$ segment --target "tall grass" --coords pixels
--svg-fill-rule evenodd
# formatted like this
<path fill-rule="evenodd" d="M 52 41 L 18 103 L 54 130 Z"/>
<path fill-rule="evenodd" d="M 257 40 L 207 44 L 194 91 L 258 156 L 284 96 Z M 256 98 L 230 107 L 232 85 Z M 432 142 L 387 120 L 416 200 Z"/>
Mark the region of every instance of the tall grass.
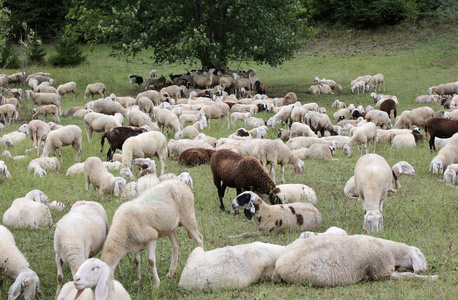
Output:
<path fill-rule="evenodd" d="M 428 275 L 439 274 L 438 282 L 399 281 L 366 282 L 346 287 L 322 288 L 283 284 L 273 285 L 268 279 L 242 290 L 230 291 L 215 291 L 205 294 L 195 291 L 186 292 L 177 288 L 180 273 L 189 254 L 196 245 L 194 241 L 187 238 L 183 229 L 178 230 L 180 245 L 178 273 L 171 281 L 164 278 L 169 269 L 171 253 L 170 242 L 166 239 L 159 240 L 156 255 L 159 275 L 163 283 L 158 289 L 154 289 L 146 253 L 142 253 L 142 283 L 136 287 L 132 285 L 135 276 L 133 256 L 126 256 L 121 262 L 123 277 L 117 270 L 114 275 L 126 288 L 134 299 L 171 298 L 322 298 L 387 298 L 408 299 L 427 298 L 450 299 L 458 298 L 458 270 L 457 237 L 458 189 L 441 183 L 441 176 L 428 173 L 429 163 L 436 153 L 430 151 L 426 142 L 413 149 L 392 149 L 386 144 L 377 145 L 376 153 L 383 155 L 391 165 L 402 160 L 408 161 L 416 169 L 416 177 L 400 177 L 402 187 L 384 203 L 384 232 L 376 236 L 417 246 L 424 254 L 429 264 Z M 335 34 L 337 40 L 325 39 L 312 44 L 293 60 L 277 68 L 244 63 L 243 68 L 256 68 L 261 79 L 267 83 L 270 96 L 281 96 L 290 91 L 296 92 L 301 103 L 316 102 L 327 109 L 331 116 L 334 112 L 330 105 L 336 99 L 357 105 L 373 105 L 368 94 L 352 95 L 349 90 L 349 82 L 359 75 L 384 73 L 386 81 L 385 93 L 397 95 L 401 104 L 398 112 L 410 107 L 419 107 L 414 102 L 416 95 L 425 94 L 429 86 L 458 80 L 457 48 L 448 46 L 455 44 L 457 35 L 452 35 L 454 41 L 433 40 L 401 53 L 386 53 L 387 47 L 375 53 L 367 51 L 367 46 L 353 56 L 350 52 L 336 53 L 337 47 L 348 48 L 359 41 L 357 35 L 349 38 Z M 300 177 L 295 175 L 291 167 L 286 167 L 286 183 L 305 183 L 316 191 L 318 199 L 317 207 L 323 216 L 323 230 L 331 226 L 339 226 L 351 234 L 362 234 L 363 211 L 361 203 L 356 199 L 347 199 L 343 193 L 345 182 L 351 177 L 359 154 L 356 150 L 350 159 L 339 149 L 336 155 L 337 161 L 305 160 L 306 171 Z M 252 242 L 256 240 L 285 245 L 297 238 L 298 233 L 284 233 L 262 237 L 229 239 L 228 236 L 256 230 L 255 226 L 240 215 L 225 214 L 219 210 L 218 198 L 208 165 L 191 168 L 181 166 L 175 161 L 169 160 L 167 171 L 178 174 L 184 171 L 190 172 L 194 181 L 196 216 L 207 249 Z M 89 55 L 87 64 L 72 68 L 29 67 L 29 72 L 46 71 L 52 73 L 57 85 L 69 81 L 77 81 L 79 94 L 76 101 L 63 100 L 63 110 L 72 106 L 84 104 L 83 94 L 86 84 L 100 81 L 106 84 L 108 93 L 114 93 L 120 96 L 137 94 L 142 88 L 129 88 L 127 76 L 131 73 L 147 77 L 150 69 L 157 69 L 159 74 L 182 73 L 186 65 L 154 65 L 146 51 L 133 60 L 128 71 L 124 61 L 108 56 L 108 46 L 99 46 Z M 77 200 L 93 200 L 102 203 L 111 219 L 120 202 L 116 197 L 99 197 L 91 190 L 86 192 L 83 174 L 68 179 L 64 173 L 73 163 L 73 150 L 64 147 L 61 171 L 42 178 L 35 178 L 26 171 L 27 164 L 35 155 L 29 154 L 27 160 L 15 161 L 4 158 L 12 175 L 12 180 L 0 182 L 0 215 L 9 207 L 12 201 L 33 189 L 40 189 L 48 195 L 49 199 L 63 202 L 66 206 L 63 212 L 52 211 L 54 222 L 58 221 Z M 54 260 L 53 241 L 54 228 L 40 230 L 12 229 L 18 246 L 40 278 L 42 294 L 40 299 L 53 299 L 56 286 L 56 268 Z M 316 76 L 337 80 L 344 88 L 343 92 L 333 95 L 310 95 L 306 92 Z M 92 142 L 88 143 L 83 131 L 83 152 L 81 162 L 92 155 L 105 159 L 105 153 L 100 153 L 99 141 L 102 133 L 95 133 Z M 213 120 L 211 130 L 204 130 L 205 133 L 218 138 L 227 136 L 235 130 L 220 127 L 220 122 Z M 13 155 L 21 155 L 32 146 L 31 140 L 26 140 L 9 149 Z M 225 197 L 225 207 L 230 207 L 230 201 L 237 195 L 230 188 Z M 84 128 L 80 119 L 62 118 L 62 124 L 76 124 Z M 1 291 L 3 300 L 13 280 L 6 278 Z M 22 119 L 14 124 L 5 128 L 1 134 L 15 130 L 26 120 Z M 64 282 L 72 280 L 70 269 L 64 266 Z M 269 131 L 268 138 L 275 138 L 279 127 Z M 258 115 L 266 120 L 270 115 L 263 112 Z M 442 109 L 439 105 L 432 104 L 434 110 Z M 332 45 L 326 51 L 325 44 Z M 320 50 L 318 54 L 313 46 Z"/>

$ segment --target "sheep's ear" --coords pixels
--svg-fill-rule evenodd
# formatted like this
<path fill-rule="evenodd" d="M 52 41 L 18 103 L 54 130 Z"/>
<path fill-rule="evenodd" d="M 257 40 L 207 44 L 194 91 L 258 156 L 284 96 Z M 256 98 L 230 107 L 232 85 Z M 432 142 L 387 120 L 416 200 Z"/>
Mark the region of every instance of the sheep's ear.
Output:
<path fill-rule="evenodd" d="M 110 270 L 108 266 L 103 266 L 101 271 L 97 285 L 95 289 L 95 299 L 98 300 L 103 300 L 107 299 L 108 291 L 108 281 L 110 273 Z"/>
<path fill-rule="evenodd" d="M 254 201 L 252 200 L 251 199 L 247 205 L 246 209 L 244 211 L 245 215 L 249 221 L 250 219 L 251 221 L 253 214 L 254 216 L 255 210 L 256 212 L 254 205 Z"/>
<path fill-rule="evenodd" d="M 193 184 L 192 177 L 188 178 L 190 179 L 191 189 L 193 189 Z"/>
<path fill-rule="evenodd" d="M 425 263 L 424 259 L 420 256 L 418 252 L 420 252 L 421 253 L 419 249 L 415 247 L 411 247 L 411 253 L 412 267 L 414 271 L 414 273 L 416 273 L 423 270 L 423 266 Z"/>
<path fill-rule="evenodd" d="M 19 275 L 11 286 L 8 292 L 8 299 L 11 300 L 17 299 L 19 297 L 21 290 L 23 286 L 23 274 L 19 274 Z"/>

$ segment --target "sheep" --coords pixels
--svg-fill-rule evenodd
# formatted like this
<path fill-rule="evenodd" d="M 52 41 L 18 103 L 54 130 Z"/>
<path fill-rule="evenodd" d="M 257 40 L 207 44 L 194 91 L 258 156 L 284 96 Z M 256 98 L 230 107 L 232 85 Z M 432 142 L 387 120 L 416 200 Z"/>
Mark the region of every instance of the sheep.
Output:
<path fill-rule="evenodd" d="M 204 105 L 201 109 L 200 111 L 204 114 L 207 120 L 209 129 L 211 128 L 210 123 L 211 119 L 222 119 L 222 126 L 223 128 L 225 122 L 227 122 L 228 129 L 230 128 L 229 115 L 230 108 L 228 107 L 230 106 L 225 103 L 215 103 L 217 104 L 209 105 Z"/>
<path fill-rule="evenodd" d="M 351 87 L 351 93 L 353 94 L 358 93 L 364 93 L 364 92 L 369 85 L 366 86 L 365 82 L 361 80 L 354 83 Z"/>
<path fill-rule="evenodd" d="M 77 86 L 76 82 L 71 81 L 60 85 L 58 86 L 57 91 L 61 97 L 64 96 L 67 98 L 67 94 L 72 93 L 73 95 L 73 101 L 76 99 L 77 95 Z"/>
<path fill-rule="evenodd" d="M 458 168 L 458 163 L 454 163 L 447 166 L 446 170 L 444 172 L 444 181 L 447 183 L 454 184 L 458 184 L 457 178 Z"/>
<path fill-rule="evenodd" d="M 103 152 L 104 143 L 105 139 L 109 142 L 110 147 L 107 153 L 107 161 L 111 161 L 113 159 L 113 155 L 117 149 L 121 150 L 124 143 L 127 138 L 138 135 L 147 131 L 147 130 L 143 128 L 138 128 L 126 127 L 120 126 L 122 127 L 115 127 L 108 130 L 102 135 L 101 140 L 101 148 L 100 152 Z"/>
<path fill-rule="evenodd" d="M 97 83 L 88 84 L 86 87 L 84 95 L 84 99 L 88 99 L 89 97 L 91 100 L 93 95 L 99 94 L 104 98 L 106 97 L 105 92 L 106 92 L 106 88 L 105 84 L 99 82 Z"/>
<path fill-rule="evenodd" d="M 17 119 L 18 115 L 18 113 L 16 107 L 12 104 L 2 104 L 4 105 L 0 105 L 0 115 L 3 119 L 3 121 L 6 125 L 10 125 L 14 119 Z"/>
<path fill-rule="evenodd" d="M 189 138 L 193 139 L 197 137 L 199 135 L 200 131 L 207 127 L 207 123 L 204 121 L 198 121 L 193 124 L 186 127 L 184 129 L 177 132 L 174 137 L 176 139 L 185 138 Z"/>
<path fill-rule="evenodd" d="M 69 265 L 71 270 L 72 276 L 75 276 L 78 269 L 83 263 L 87 259 L 96 255 L 102 248 L 109 230 L 107 213 L 101 204 L 91 201 L 78 201 L 72 205 L 69 212 L 66 214 L 57 222 L 54 234 L 54 245 L 55 259 L 57 267 L 57 286 L 56 297 L 60 292 L 63 279 L 63 263 Z"/>
<path fill-rule="evenodd" d="M 151 188 L 148 193 L 144 193 L 134 200 L 121 204 L 115 212 L 110 230 L 107 237 L 101 256 L 101 260 L 107 263 L 113 272 L 120 260 L 127 253 L 135 253 L 137 268 L 137 278 L 134 284 L 138 284 L 141 280 L 140 273 L 140 251 L 148 247 L 150 264 L 153 270 L 154 282 L 154 287 L 158 287 L 161 283 L 156 268 L 155 251 L 157 239 L 168 235 L 172 245 L 172 257 L 170 270 L 166 277 L 170 278 L 175 274 L 178 259 L 179 245 L 176 229 L 181 225 L 186 229 L 188 236 L 193 238 L 197 242 L 198 246 L 203 248 L 203 237 L 197 229 L 194 206 L 194 197 L 190 188 L 183 182 L 176 180 L 167 180 Z M 143 228 L 139 232 L 138 228 Z"/>
<path fill-rule="evenodd" d="M 32 111 L 33 115 L 32 118 L 37 120 L 38 116 L 44 116 L 44 118 L 47 122 L 47 115 L 49 114 L 53 115 L 54 121 L 56 122 L 60 122 L 59 114 L 58 113 L 58 108 L 53 104 L 49 104 L 51 105 L 45 105 L 38 108 L 34 108 Z"/>
<path fill-rule="evenodd" d="M 385 91 L 384 77 L 383 74 L 379 73 L 375 75 L 371 77 L 365 88 L 366 91 L 371 91 L 371 90 L 373 87 L 375 92 L 376 91 L 378 86 L 380 92 L 382 84 Z"/>
<path fill-rule="evenodd" d="M 11 179 L 11 175 L 9 171 L 8 170 L 6 163 L 2 160 L 0 160 L 0 180 L 2 180 L 4 179 L 2 178 Z"/>
<path fill-rule="evenodd" d="M 331 87 L 329 85 L 325 84 L 321 84 L 319 85 L 320 93 L 321 94 L 334 94 Z"/>
<path fill-rule="evenodd" d="M 10 151 L 6 150 L 2 152 L 2 156 L 10 158 L 13 160 L 21 160 L 27 158 L 27 156 L 23 155 L 14 156 L 14 158 L 11 154 Z M 0 171 L 0 175 L 2 172 L 3 171 Z M 5 176 L 4 172 L 3 175 L 4 176 Z"/>
<path fill-rule="evenodd" d="M 40 157 L 30 161 L 28 165 L 28 172 L 29 172 L 33 173 L 34 177 L 37 176 L 42 177 L 53 171 L 55 171 L 59 172 L 60 170 L 60 165 L 59 160 L 55 157 Z"/>
<path fill-rule="evenodd" d="M 400 184 L 398 181 L 399 176 L 403 174 L 413 176 L 415 175 L 415 171 L 411 165 L 404 161 L 397 163 L 391 168 L 382 156 L 375 154 L 366 154 L 359 159 L 355 167 L 354 178 L 357 193 L 363 205 L 364 219 L 363 228 L 369 232 L 381 232 L 383 229 L 383 217 L 382 215 L 383 203 L 386 197 L 396 192 L 393 187 L 399 188 Z"/>
<path fill-rule="evenodd" d="M 92 139 L 92 132 L 105 132 L 111 128 L 118 127 L 123 125 L 123 116 L 118 113 L 113 116 L 103 114 L 94 112 L 90 112 L 85 115 L 84 118 L 85 127 L 88 141 L 89 143 Z"/>
<path fill-rule="evenodd" d="M 136 109 L 129 112 L 127 118 L 129 127 L 130 126 L 141 127 L 145 125 L 151 128 L 154 128 L 154 125 L 151 120 L 148 114 L 145 113 L 139 110 L 136 110 Z"/>
<path fill-rule="evenodd" d="M 161 131 L 164 135 L 168 135 L 167 134 L 165 130 L 167 127 L 167 133 L 169 128 L 173 130 L 175 134 L 181 130 L 181 126 L 178 117 L 169 110 L 167 109 L 159 109 L 155 111 L 156 116 L 157 124 L 161 130 Z"/>
<path fill-rule="evenodd" d="M 123 107 L 127 108 L 136 104 L 136 99 L 132 97 L 128 96 L 121 97 L 121 96 L 118 97 L 114 94 L 110 94 L 110 98 L 115 102 L 119 103 Z"/>
<path fill-rule="evenodd" d="M 380 105 L 379 109 L 382 111 L 386 112 L 391 119 L 391 112 L 393 112 L 393 119 L 396 119 L 397 115 L 396 103 L 395 102 L 393 99 L 385 99 Z"/>
<path fill-rule="evenodd" d="M 315 133 L 316 135 L 319 131 L 321 135 L 321 137 L 324 137 L 325 131 L 329 131 L 332 135 L 337 135 L 337 133 L 334 129 L 333 125 L 327 115 L 312 111 L 308 111 L 305 117 L 305 123 L 310 126 L 310 127 Z"/>
<path fill-rule="evenodd" d="M 297 203 L 271 205 L 267 204 L 257 195 L 253 192 L 247 191 L 240 194 L 232 201 L 232 209 L 244 208 L 244 214 L 248 220 L 253 219 L 258 228 L 256 232 L 250 233 L 246 233 L 235 236 L 228 236 L 231 238 L 237 237 L 256 236 L 275 233 L 287 230 L 294 232 L 300 232 L 306 230 L 312 231 L 321 227 L 322 219 L 320 212 L 310 203 L 295 202 Z"/>
<path fill-rule="evenodd" d="M 410 133 L 406 134 L 402 134 L 394 135 L 391 141 L 392 148 L 412 148 L 416 146 L 416 142 L 415 137 L 413 133 Z"/>
<path fill-rule="evenodd" d="M 312 236 L 319 235 L 329 235 L 342 236 L 346 236 L 348 235 L 346 231 L 338 227 L 332 226 L 322 233 L 317 233 L 310 231 L 303 232 L 299 237 L 300 238 L 308 238 Z"/>
<path fill-rule="evenodd" d="M 411 129 L 413 125 L 420 127 L 424 127 L 426 120 L 434 116 L 434 110 L 429 107 L 421 107 L 410 110 L 403 111 L 395 123 L 394 128 L 404 128 Z"/>
<path fill-rule="evenodd" d="M 167 167 L 167 141 L 165 137 L 162 133 L 155 131 L 151 131 L 149 132 L 142 133 L 138 135 L 130 137 L 126 139 L 122 147 L 122 163 L 121 176 L 127 176 L 124 174 L 129 174 L 131 165 L 133 159 L 138 158 L 157 156 L 161 164 L 161 174 L 164 174 Z M 128 177 L 130 180 L 131 176 Z"/>
<path fill-rule="evenodd" d="M 332 108 L 336 108 L 340 109 L 343 108 L 347 108 L 347 105 L 343 102 L 340 101 L 336 99 L 333 103 L 331 107 Z"/>
<path fill-rule="evenodd" d="M 284 204 L 298 202 L 305 202 L 305 203 L 309 202 L 315 205 L 317 202 L 317 197 L 315 191 L 310 187 L 306 185 L 297 183 L 295 184 L 281 184 L 276 186 L 281 190 L 277 195 L 280 200 L 280 204 Z"/>
<path fill-rule="evenodd" d="M 193 166 L 205 164 L 209 163 L 210 158 L 211 156 L 216 150 L 212 149 L 198 148 L 189 148 L 181 153 L 178 157 L 178 162 L 187 166 Z"/>
<path fill-rule="evenodd" d="M 354 284 L 369 278 L 373 280 L 415 278 L 435 281 L 439 276 L 424 276 L 415 274 L 427 270 L 427 263 L 425 257 L 418 248 L 401 243 L 374 237 L 363 235 L 337 236 L 333 235 L 318 235 L 303 239 L 298 239 L 289 245 L 276 261 L 272 281 L 278 283 L 283 280 L 288 283 L 297 283 L 317 287 L 324 287 L 341 286 Z M 399 273 L 395 271 L 399 267 L 412 269 L 415 273 L 405 272 Z"/>
<path fill-rule="evenodd" d="M 169 157 L 172 159 L 177 160 L 180 154 L 187 149 L 192 148 L 199 148 L 214 149 L 214 147 L 210 145 L 210 144 L 203 140 L 196 140 L 184 139 L 178 140 L 170 139 L 167 145 L 169 154 Z"/>
<path fill-rule="evenodd" d="M 415 103 L 431 103 L 435 102 L 433 97 L 430 97 L 433 95 L 419 95 L 421 96 L 417 96 L 414 102 Z"/>
<path fill-rule="evenodd" d="M 434 117 L 426 120 L 424 125 L 425 127 L 426 137 L 429 132 L 430 136 L 429 144 L 430 148 L 436 150 L 435 141 L 435 137 L 442 138 L 448 138 L 455 134 L 454 133 L 458 132 L 458 120 L 452 120 L 441 118 Z"/>
<path fill-rule="evenodd" d="M 245 124 L 246 127 L 246 122 L 247 118 L 251 117 L 251 113 L 249 112 L 241 113 L 243 112 L 233 112 L 230 117 L 232 125 L 233 126 L 235 127 L 237 123 L 238 120 L 242 121 L 241 122 L 241 126 L 243 126 Z"/>
<path fill-rule="evenodd" d="M 365 119 L 367 122 L 371 122 L 375 124 L 376 126 L 380 126 L 383 129 L 391 129 L 392 125 L 391 123 L 389 114 L 387 112 L 380 110 L 371 110 L 365 115 Z"/>
<path fill-rule="evenodd" d="M 45 105 L 53 104 L 58 108 L 59 114 L 60 115 L 62 115 L 61 107 L 60 104 L 61 98 L 59 94 L 51 93 L 35 93 L 31 91 L 28 90 L 26 95 L 28 99 L 32 99 L 33 103 L 38 106 Z"/>
<path fill-rule="evenodd" d="M 456 82 L 450 82 L 452 83 L 441 84 L 437 86 L 430 87 L 427 92 L 431 95 L 435 93 L 439 95 L 449 95 L 458 94 L 458 83 Z"/>
<path fill-rule="evenodd" d="M 317 137 L 317 135 L 311 130 L 310 126 L 298 122 L 294 122 L 291 126 L 290 137 L 291 138 L 302 136 Z"/>
<path fill-rule="evenodd" d="M 48 133 L 47 137 L 44 144 L 43 150 L 42 157 L 46 157 L 50 154 L 48 153 L 55 152 L 58 148 L 59 152 L 60 159 L 62 162 L 62 147 L 72 145 L 74 152 L 74 158 L 76 162 L 81 155 L 82 149 L 82 130 L 76 125 L 68 125 L 58 129 L 54 130 Z"/>
<path fill-rule="evenodd" d="M 344 189 L 344 193 L 346 197 L 351 198 L 358 198 L 359 196 L 356 186 L 354 178 L 354 176 L 353 176 L 349 178 L 345 185 Z"/>
<path fill-rule="evenodd" d="M 252 156 L 259 160 L 262 166 L 267 169 L 267 165 L 270 164 L 270 174 L 275 182 L 275 168 L 278 163 L 281 167 L 281 173 L 282 177 L 281 182 L 285 183 L 284 173 L 286 164 L 290 164 L 294 166 L 294 170 L 295 174 L 300 175 L 302 174 L 305 168 L 304 166 L 304 162 L 294 155 L 288 147 L 280 140 L 276 139 L 277 140 L 264 140 L 253 150 Z"/>
<path fill-rule="evenodd" d="M 123 116 L 127 116 L 127 112 L 126 108 L 122 106 L 119 102 L 114 101 L 110 98 L 109 97 L 105 98 L 94 101 L 93 107 L 93 111 L 97 113 L 101 113 L 107 115 L 114 115 L 118 113 L 122 114 Z"/>
<path fill-rule="evenodd" d="M 30 268 L 29 264 L 24 256 L 17 247 L 13 234 L 4 226 L 0 224 L 0 279 L 3 280 L 3 274 L 13 277 L 14 281 L 9 289 L 8 294 L 8 299 L 17 299 L 23 289 L 24 300 L 31 300 L 35 298 L 35 293 L 40 291 L 40 283 L 37 274 Z"/>
<path fill-rule="evenodd" d="M 199 113 L 191 114 L 185 113 L 180 115 L 178 118 L 181 126 L 182 127 L 187 123 L 194 123 L 200 120 L 203 121 L 204 119 L 206 123 L 207 122 L 206 118 L 202 112 L 197 112 Z"/>
<path fill-rule="evenodd" d="M 32 190 L 23 197 L 14 200 L 9 208 L 4 212 L 2 221 L 5 226 L 17 228 L 30 228 L 34 229 L 45 228 L 49 228 L 53 226 L 52 216 L 47 205 L 49 201 L 48 197 L 40 190 Z"/>
<path fill-rule="evenodd" d="M 156 163 L 152 160 L 148 159 L 149 161 L 149 167 L 145 169 L 141 172 L 140 177 L 136 181 L 132 181 L 127 184 L 123 191 L 121 197 L 121 201 L 124 202 L 129 201 L 137 197 L 152 187 L 158 184 L 159 180 L 156 173 Z M 134 160 L 134 164 L 138 164 L 138 160 L 144 160 L 144 158 L 138 158 Z"/>
<path fill-rule="evenodd" d="M 377 129 L 375 123 L 369 122 L 359 127 L 355 127 L 352 135 L 349 141 L 345 144 L 343 148 L 346 155 L 350 157 L 352 152 L 351 147 L 357 145 L 359 148 L 361 144 L 364 144 L 364 149 L 365 147 L 367 155 L 369 151 L 370 142 L 372 142 L 374 146 L 374 154 L 376 149 L 377 137 Z M 362 148 L 361 150 L 360 149 L 362 155 Z"/>
<path fill-rule="evenodd" d="M 458 163 L 458 133 L 455 133 L 450 139 L 446 146 L 440 150 L 437 155 L 433 158 L 430 164 L 429 171 L 433 170 L 433 175 L 439 172 L 443 174 L 444 168 L 449 167 L 447 166 L 451 164 Z"/>
<path fill-rule="evenodd" d="M 34 92 L 45 93 L 54 93 L 58 94 L 58 93 L 56 88 L 52 86 L 50 82 L 45 81 L 45 82 L 40 83 L 37 87 L 33 89 Z"/>
<path fill-rule="evenodd" d="M 222 289 L 229 290 L 243 288 L 264 278 L 270 278 L 274 268 L 275 262 L 280 255 L 285 250 L 285 246 L 270 244 L 257 241 L 249 244 L 245 244 L 214 249 L 210 251 L 204 251 L 203 248 L 197 247 L 192 251 L 187 260 L 178 284 L 179 287 L 186 290 L 197 289 L 207 292 L 216 289 Z"/>
<path fill-rule="evenodd" d="M 214 183 L 217 189 L 220 202 L 220 208 L 223 212 L 225 209 L 223 199 L 225 193 L 226 187 L 236 188 L 238 195 L 244 190 L 249 190 L 263 194 L 267 194 L 272 203 L 278 202 L 278 199 L 276 199 L 275 194 L 279 192 L 274 181 L 267 173 L 258 160 L 252 157 L 246 157 L 227 149 L 221 149 L 213 153 L 210 159 L 210 166 Z"/>
<path fill-rule="evenodd" d="M 72 117 L 76 111 L 83 109 L 85 109 L 85 107 L 81 106 L 74 106 L 72 107 L 71 107 L 64 112 L 64 116 L 67 117 Z"/>
<path fill-rule="evenodd" d="M 309 158 L 318 159 L 322 159 L 331 160 L 335 151 L 334 147 L 327 144 L 322 144 L 318 143 L 314 144 L 313 144 L 308 148 L 293 149 L 290 151 L 300 159 L 305 159 Z"/>
<path fill-rule="evenodd" d="M 22 124 L 18 129 L 17 131 L 13 131 L 9 133 L 3 135 L 0 139 L 0 143 L 9 146 L 13 146 L 18 143 L 26 139 L 27 135 L 27 125 L 29 124 Z"/>
<path fill-rule="evenodd" d="M 48 133 L 52 131 L 51 130 L 50 126 L 46 123 L 40 120 L 31 120 L 27 126 L 27 130 L 28 136 L 32 139 L 33 143 L 33 148 L 37 148 L 37 156 L 39 155 L 41 143 L 45 141 L 47 138 Z"/>
<path fill-rule="evenodd" d="M 98 190 L 98 195 L 103 196 L 107 194 L 113 194 L 117 196 L 122 192 L 126 184 L 126 180 L 121 177 L 116 177 L 111 174 L 104 166 L 100 158 L 96 157 L 89 157 L 84 164 L 84 168 L 86 184 L 86 191 L 90 190 L 88 185 L 93 184 L 94 190 Z"/>
<path fill-rule="evenodd" d="M 331 146 L 332 144 L 331 142 L 324 139 L 321 139 L 317 137 L 297 137 L 289 140 L 285 143 L 287 147 L 291 149 L 292 150 L 296 149 L 307 148 L 316 143 L 323 144 L 328 145 L 326 146 Z"/>
<path fill-rule="evenodd" d="M 366 85 L 367 84 L 368 84 L 372 76 L 370 75 L 363 75 L 365 76 L 360 76 L 355 79 L 356 80 L 351 81 L 351 86 L 353 86 L 356 82 L 360 81 L 364 81 Z"/>
<path fill-rule="evenodd" d="M 16 110 L 18 109 L 20 105 L 20 101 L 16 98 L 13 97 L 11 98 L 0 97 L 1 98 L 1 102 L 2 106 L 4 104 L 8 104 L 15 105 L 13 106 L 17 109 Z"/>
<path fill-rule="evenodd" d="M 17 72 L 19 73 L 10 74 L 12 75 L 7 75 L 8 82 L 8 86 L 9 85 L 13 83 L 18 84 L 22 84 L 24 81 L 25 77 L 25 73 L 23 72 Z"/>

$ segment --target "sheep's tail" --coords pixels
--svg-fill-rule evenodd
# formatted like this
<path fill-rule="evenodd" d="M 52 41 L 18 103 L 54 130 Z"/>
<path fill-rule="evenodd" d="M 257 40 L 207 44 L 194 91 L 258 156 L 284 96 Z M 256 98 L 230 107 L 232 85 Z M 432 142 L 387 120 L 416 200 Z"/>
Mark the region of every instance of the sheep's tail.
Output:
<path fill-rule="evenodd" d="M 107 138 L 107 132 L 105 132 L 102 137 L 101 140 L 101 148 L 100 152 L 102 153 L 103 151 L 105 138 Z"/>

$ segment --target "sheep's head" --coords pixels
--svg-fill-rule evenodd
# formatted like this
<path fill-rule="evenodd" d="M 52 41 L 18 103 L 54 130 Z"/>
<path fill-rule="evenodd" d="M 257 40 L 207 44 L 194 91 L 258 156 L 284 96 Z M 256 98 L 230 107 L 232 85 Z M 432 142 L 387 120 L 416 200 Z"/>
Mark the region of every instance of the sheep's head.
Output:
<path fill-rule="evenodd" d="M 239 208 L 241 207 L 245 207 L 244 213 L 247 218 L 247 219 L 251 220 L 256 211 L 257 204 L 254 204 L 258 201 L 263 201 L 256 194 L 250 191 L 248 191 L 240 194 L 234 199 L 232 203 L 232 207 L 234 210 Z"/>
<path fill-rule="evenodd" d="M 305 168 L 305 166 L 304 161 L 303 161 L 299 159 L 298 159 L 296 163 L 294 165 L 294 171 L 296 175 L 301 175 L 303 172 Z"/>
<path fill-rule="evenodd" d="M 105 263 L 100 260 L 95 258 L 92 258 L 87 260 L 81 265 L 77 271 L 74 276 L 74 286 L 78 291 L 75 297 L 76 300 L 86 288 L 95 288 L 95 299 L 106 299 L 108 292 L 108 287 L 107 283 L 111 273 L 109 266 Z"/>
<path fill-rule="evenodd" d="M 14 282 L 11 286 L 8 292 L 8 299 L 11 300 L 17 299 L 19 296 L 22 289 L 24 292 L 24 299 L 34 299 L 36 291 L 40 291 L 40 284 L 39 279 L 36 273 L 30 269 L 26 269 L 26 270 L 20 273 Z"/>
<path fill-rule="evenodd" d="M 36 169 L 34 173 L 34 177 L 42 177 L 47 175 L 47 173 L 44 169 L 40 168 L 39 168 L 37 169 Z"/>
<path fill-rule="evenodd" d="M 433 174 L 438 174 L 438 172 L 443 173 L 443 164 L 442 160 L 436 157 L 434 157 L 430 164 L 429 171 L 431 171 L 432 169 Z"/>
<path fill-rule="evenodd" d="M 395 164 L 392 169 L 396 174 L 397 176 L 402 175 L 415 176 L 415 171 L 413 167 L 407 162 L 406 161 L 402 161 Z"/>
<path fill-rule="evenodd" d="M 363 228 L 370 233 L 379 233 L 383 231 L 383 217 L 380 211 L 378 210 L 371 210 L 366 213 L 364 217 L 364 221 Z"/>
<path fill-rule="evenodd" d="M 345 144 L 343 148 L 344 154 L 345 154 L 349 157 L 351 157 L 352 151 L 350 146 L 346 145 Z"/>
<path fill-rule="evenodd" d="M 129 168 L 122 168 L 120 171 L 120 176 L 126 180 L 129 181 L 134 179 L 134 175 L 132 173 Z"/>
<path fill-rule="evenodd" d="M 447 184 L 448 183 L 454 184 L 456 181 L 456 172 L 452 169 L 448 167 L 445 171 L 444 174 L 444 180 Z"/>
<path fill-rule="evenodd" d="M 117 177 L 115 178 L 114 189 L 113 193 L 114 191 L 115 196 L 118 196 L 124 189 L 126 185 L 126 180 L 124 178 L 120 177 Z"/>
<path fill-rule="evenodd" d="M 395 264 L 397 266 L 413 270 L 414 272 L 415 273 L 422 272 L 427 270 L 427 263 L 425 258 L 423 254 L 417 247 L 409 246 L 407 251 L 404 254 L 404 255 L 396 259 Z"/>

